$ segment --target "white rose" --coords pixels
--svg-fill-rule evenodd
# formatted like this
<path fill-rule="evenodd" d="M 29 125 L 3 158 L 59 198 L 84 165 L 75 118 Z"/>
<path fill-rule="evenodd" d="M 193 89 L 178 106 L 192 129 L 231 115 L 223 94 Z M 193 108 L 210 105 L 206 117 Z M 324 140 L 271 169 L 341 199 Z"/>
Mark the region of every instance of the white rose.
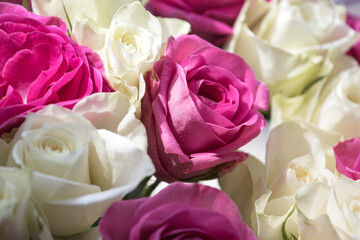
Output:
<path fill-rule="evenodd" d="M 32 9 L 34 13 L 44 16 L 56 16 L 61 18 L 67 25 L 69 30 L 74 24 L 74 18 L 79 12 L 83 13 L 93 20 L 98 24 L 103 27 L 109 27 L 112 17 L 119 8 L 125 4 L 128 4 L 139 0 L 75 0 L 77 1 L 69 0 L 31 0 Z M 67 14 L 69 18 L 65 15 Z M 68 18 L 70 21 L 69 23 Z"/>
<path fill-rule="evenodd" d="M 81 45 L 89 46 L 98 53 L 103 61 L 107 77 L 114 89 L 123 93 L 137 108 L 138 117 L 140 113 L 140 103 L 145 91 L 145 83 L 143 78 L 143 74 L 150 70 L 155 62 L 160 58 L 170 36 L 176 37 L 182 34 L 187 34 L 190 30 L 190 25 L 185 21 L 173 18 L 166 18 L 156 17 L 146 10 L 140 2 L 136 1 L 122 1 L 112 0 L 108 0 L 103 3 L 93 0 L 88 3 L 86 0 L 75 1 L 65 1 L 64 6 L 70 12 L 69 17 L 73 27 L 72 37 Z M 45 15 L 54 15 L 61 12 L 62 4 L 60 0 L 53 0 L 48 3 L 44 0 L 34 0 L 35 12 Z M 81 2 L 86 8 L 77 7 Z M 104 16 L 111 21 L 100 20 Z M 67 18 L 61 18 L 67 23 Z"/>
<path fill-rule="evenodd" d="M 51 239 L 51 235 L 49 232 L 47 224 L 43 216 L 37 211 L 36 204 L 31 199 L 31 175 L 29 172 L 14 168 L 0 167 L 0 239 Z"/>
<path fill-rule="evenodd" d="M 188 33 L 190 29 L 190 25 L 184 21 L 176 19 L 158 18 L 153 16 L 150 12 L 146 11 L 142 4 L 138 2 L 124 5 L 113 15 L 109 28 L 103 28 L 86 16 L 80 14 L 76 16 L 73 32 L 73 37 L 80 44 L 88 46 L 98 52 L 104 62 L 106 75 L 114 89 L 124 93 L 138 108 L 145 91 L 145 85 L 143 75 L 152 68 L 153 64 L 160 58 L 162 51 L 162 45 L 167 43 L 168 37 L 172 36 L 176 37 L 182 34 Z"/>
<path fill-rule="evenodd" d="M 296 208 L 298 215 L 299 235 L 299 239 L 323 239 L 332 240 L 347 239 L 345 238 L 340 238 L 333 226 L 327 213 L 327 209 L 329 196 L 331 187 L 326 184 L 319 182 L 314 182 L 303 186 L 296 194 Z"/>
<path fill-rule="evenodd" d="M 301 230 L 301 236 L 305 239 L 337 239 L 352 240 L 359 239 L 360 235 L 360 231 L 359 227 L 360 221 L 360 216 L 359 212 L 360 206 L 360 183 L 344 177 L 345 178 L 338 178 L 331 187 L 318 183 L 307 186 L 301 189 L 296 196 L 297 202 L 297 208 L 301 216 L 303 222 Z"/>
<path fill-rule="evenodd" d="M 324 80 L 316 84 L 303 95 L 293 98 L 289 98 L 279 95 L 273 98 L 272 118 L 271 123 L 273 126 L 293 118 L 301 118 L 327 131 L 333 131 L 342 134 L 345 139 L 360 136 L 360 128 L 359 124 L 360 120 L 360 67 L 355 67 L 344 71 L 332 78 Z"/>
<path fill-rule="evenodd" d="M 312 182 L 322 182 L 326 184 L 331 184 L 335 177 L 332 172 L 334 168 L 335 162 L 332 152 L 332 148 L 338 141 L 340 136 L 336 134 L 326 132 L 313 127 L 305 122 L 299 121 L 290 121 L 284 123 L 272 130 L 267 144 L 266 163 L 266 175 L 265 186 L 268 191 L 255 202 L 255 206 L 258 222 L 258 230 L 259 236 L 267 236 L 267 231 L 270 231 L 272 236 L 280 237 L 282 233 L 282 228 L 285 220 L 290 216 L 286 222 L 285 228 L 288 236 L 291 234 L 298 236 L 298 230 L 297 211 L 291 213 L 296 204 L 295 195 L 298 189 Z"/>
<path fill-rule="evenodd" d="M 360 223 L 360 183 L 347 178 L 339 178 L 333 185 L 330 194 L 327 207 L 327 213 L 332 223 L 335 227 L 341 239 L 359 239 L 360 235 L 360 231 L 359 227 Z"/>
<path fill-rule="evenodd" d="M 134 123 L 130 125 L 130 117 L 126 114 L 123 120 L 130 129 L 138 129 L 138 133 L 145 133 L 145 129 L 139 130 L 139 121 L 134 117 L 135 108 L 119 93 L 99 93 L 85 98 L 74 107 L 75 112 L 55 105 L 51 105 L 35 113 L 29 113 L 26 119 L 17 132 L 12 142 L 8 164 L 33 170 L 32 186 L 33 190 L 33 196 L 40 204 L 49 222 L 52 234 L 60 236 L 67 236 L 85 231 L 101 216 L 112 202 L 121 199 L 138 185 L 142 179 L 154 173 L 154 166 L 145 151 L 147 145 L 138 147 L 145 137 L 133 137 L 112 132 L 106 129 L 96 129 L 90 121 L 99 127 L 109 124 L 108 128 L 121 130 L 123 122 L 115 124 L 119 117 L 108 119 L 106 117 L 116 116 L 118 112 L 108 113 L 119 108 L 123 113 L 127 110 L 132 112 Z M 96 110 L 100 106 L 108 106 L 108 108 Z M 76 111 L 83 111 L 84 117 Z M 90 105 L 94 102 L 99 104 Z M 89 110 L 86 115 L 85 109 Z M 120 112 L 120 116 L 124 115 Z"/>
<path fill-rule="evenodd" d="M 265 164 L 265 173 L 261 173 L 259 166 L 247 163 L 248 169 L 243 167 L 236 169 L 236 173 L 225 177 L 220 180 L 221 186 L 229 194 L 239 207 L 239 209 L 245 213 L 245 220 L 250 219 L 250 224 L 260 239 L 282 239 L 282 231 L 284 224 L 286 233 L 289 237 L 292 234 L 297 237 L 299 232 L 298 220 L 298 214 L 295 208 L 296 204 L 295 196 L 298 190 L 310 183 L 315 182 L 322 182 L 326 184 L 331 184 L 335 177 L 332 171 L 334 169 L 335 161 L 332 152 L 332 148 L 338 141 L 340 137 L 338 134 L 330 133 L 321 130 L 301 121 L 290 121 L 282 124 L 271 131 L 267 144 Z M 244 186 L 244 191 L 235 191 L 240 186 Z"/>
<path fill-rule="evenodd" d="M 265 0 L 247 0 L 234 26 L 234 34 L 226 49 L 243 57 L 252 68 L 257 79 L 264 81 L 268 86 L 272 96 L 276 93 L 281 93 L 287 96 L 294 96 L 300 94 L 304 88 L 317 78 L 328 74 L 333 66 L 330 60 L 345 53 L 356 41 L 358 36 L 344 21 L 344 8 L 336 5 L 330 0 L 311 1 L 307 0 L 287 0 L 266 2 Z"/>

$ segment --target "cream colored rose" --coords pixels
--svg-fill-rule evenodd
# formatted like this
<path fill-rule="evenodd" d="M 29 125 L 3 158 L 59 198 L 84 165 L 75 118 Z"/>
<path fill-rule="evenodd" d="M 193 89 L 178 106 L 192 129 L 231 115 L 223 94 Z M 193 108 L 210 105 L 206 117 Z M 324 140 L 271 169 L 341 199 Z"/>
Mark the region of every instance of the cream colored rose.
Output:
<path fill-rule="evenodd" d="M 336 5 L 330 0 L 311 1 L 307 0 L 286 0 L 269 2 L 262 0 L 247 0 L 234 26 L 234 34 L 226 49 L 243 57 L 252 68 L 257 79 L 264 81 L 268 86 L 272 95 L 279 93 L 289 96 L 295 96 L 301 93 L 305 87 L 319 77 L 329 74 L 333 66 L 331 61 L 342 55 L 356 42 L 358 35 L 344 22 L 344 8 Z"/>
<path fill-rule="evenodd" d="M 299 189 L 296 195 L 296 209 L 298 218 L 299 232 L 299 239 L 324 239 L 331 240 L 348 239 L 346 238 L 340 238 L 331 222 L 330 218 L 327 214 L 328 209 L 328 201 L 331 187 L 329 185 L 319 182 L 314 182 L 303 186 L 301 189 Z"/>
<path fill-rule="evenodd" d="M 143 74 L 150 70 L 155 62 L 160 58 L 170 36 L 176 37 L 182 34 L 187 34 L 190 30 L 190 26 L 187 22 L 173 18 L 164 18 L 156 17 L 146 10 L 139 1 L 125 1 L 109 0 L 102 2 L 94 0 L 88 2 L 84 0 L 79 1 L 65 1 L 64 6 L 70 12 L 69 16 L 73 28 L 72 35 L 73 39 L 81 45 L 89 46 L 99 54 L 104 63 L 106 75 L 113 88 L 123 93 L 137 108 L 138 117 L 140 114 L 140 103 L 145 91 L 145 83 L 143 78 Z M 42 0 L 34 0 L 35 8 L 35 12 L 44 15 L 50 15 L 63 16 L 62 18 L 66 23 L 68 18 L 64 18 L 61 1 L 57 0 L 48 1 Z M 86 8 L 77 7 L 81 2 Z"/>
<path fill-rule="evenodd" d="M 358 239 L 360 236 L 360 231 L 359 227 L 360 221 L 360 183 L 347 178 L 339 178 L 333 185 L 330 194 L 327 207 L 327 213 L 330 219 L 341 239 Z"/>
<path fill-rule="evenodd" d="M 301 235 L 303 239 L 337 239 L 352 240 L 359 239 L 360 235 L 359 225 L 360 223 L 360 216 L 359 212 L 360 206 L 360 183 L 344 177 L 345 178 L 338 178 L 331 187 L 320 183 L 312 184 L 301 189 L 296 196 L 297 202 L 297 208 L 303 220 L 304 224 L 302 224 Z"/>
<path fill-rule="evenodd" d="M 271 123 L 272 127 L 277 125 L 282 122 L 294 118 L 301 118 L 325 130 L 340 133 L 346 139 L 360 136 L 360 128 L 359 124 L 360 120 L 360 67 L 355 67 L 344 71 L 332 78 L 323 80 L 315 85 L 307 92 L 303 95 L 293 98 L 289 98 L 279 95 L 273 98 L 272 118 Z"/>
<path fill-rule="evenodd" d="M 323 131 L 308 124 L 302 121 L 290 121 L 282 124 L 271 131 L 267 144 L 265 164 L 265 174 L 261 174 L 260 168 L 249 165 L 241 174 L 234 174 L 223 177 L 226 179 L 220 181 L 222 189 L 229 193 L 242 211 L 245 213 L 246 219 L 250 217 L 250 225 L 255 231 L 260 239 L 282 239 L 282 229 L 285 224 L 285 231 L 289 237 L 291 233 L 298 238 L 299 234 L 298 213 L 296 209 L 296 195 L 298 190 L 307 185 L 313 182 L 322 182 L 325 184 L 331 184 L 335 178 L 333 171 L 335 163 L 333 155 L 331 154 L 332 146 L 338 142 L 340 136 L 336 134 Z M 243 191 L 235 191 L 236 187 L 243 186 L 247 189 Z M 249 193 L 246 198 L 241 196 L 248 191 Z M 252 213 L 248 212 L 253 209 Z"/>
<path fill-rule="evenodd" d="M 73 37 L 79 44 L 89 46 L 98 52 L 104 62 L 107 77 L 114 89 L 118 90 L 124 94 L 139 108 L 140 103 L 145 91 L 145 86 L 143 74 L 150 70 L 155 62 L 160 58 L 162 51 L 162 45 L 166 44 L 168 37 L 172 36 L 176 37 L 189 32 L 190 28 L 189 24 L 177 19 L 156 18 L 149 12 L 138 2 L 124 5 L 113 15 L 109 28 L 102 28 L 85 15 L 77 15 L 74 26 Z"/>
<path fill-rule="evenodd" d="M 50 225 L 51 233 L 57 236 L 67 236 L 85 231 L 101 216 L 112 202 L 121 199 L 138 185 L 142 179 L 153 174 L 154 170 L 153 164 L 144 150 L 147 146 L 141 146 L 144 137 L 146 140 L 145 130 L 134 115 L 135 109 L 120 93 L 102 93 L 92 95 L 78 103 L 72 111 L 55 105 L 51 105 L 35 113 L 30 113 L 15 135 L 9 155 L 8 165 L 15 166 L 31 170 L 33 175 L 32 184 L 33 196 L 42 208 Z M 143 133 L 142 139 L 125 133 L 133 129 L 139 134 Z M 122 130 L 122 125 L 128 126 L 124 135 L 119 134 Z M 100 128 L 106 125 L 108 129 L 96 129 L 94 125 Z M 124 113 L 129 110 L 133 118 Z M 109 113 L 117 109 L 121 111 Z M 101 109 L 96 108 L 100 106 L 105 106 Z M 131 118 L 135 121 L 131 124 Z M 109 131 L 115 128 L 115 132 Z M 93 101 L 98 103 L 92 105 Z M 113 119 L 106 119 L 113 116 Z"/>
<path fill-rule="evenodd" d="M 112 17 L 119 8 L 125 4 L 129 4 L 133 2 L 137 2 L 139 0 L 79 0 L 75 1 L 71 0 L 31 0 L 32 9 L 34 13 L 44 16 L 49 16 L 51 15 L 59 17 L 66 23 L 69 30 L 74 24 L 74 20 L 75 16 L 79 13 L 83 13 L 93 20 L 98 24 L 103 27 L 109 27 Z M 66 16 L 67 12 L 70 22 Z M 67 10 L 65 14 L 64 8 Z"/>
<path fill-rule="evenodd" d="M 33 202 L 31 198 L 31 175 L 29 172 L 14 168 L 0 167 L 0 239 L 52 239 L 46 221 L 36 207 L 36 203 Z"/>

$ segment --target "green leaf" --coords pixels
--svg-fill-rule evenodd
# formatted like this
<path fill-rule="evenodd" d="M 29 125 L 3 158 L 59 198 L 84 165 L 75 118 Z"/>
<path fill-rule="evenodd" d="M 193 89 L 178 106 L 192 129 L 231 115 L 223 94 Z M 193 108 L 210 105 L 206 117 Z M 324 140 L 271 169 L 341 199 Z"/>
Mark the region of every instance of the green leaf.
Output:
<path fill-rule="evenodd" d="M 153 191 L 161 182 L 160 180 L 156 179 L 154 183 L 153 183 L 147 187 L 144 188 L 142 195 L 142 197 L 149 197 Z"/>
<path fill-rule="evenodd" d="M 90 228 L 94 228 L 98 226 L 100 222 L 101 218 L 102 217 L 99 218 L 92 224 Z"/>
<path fill-rule="evenodd" d="M 262 114 L 266 120 L 270 120 L 271 116 L 271 105 L 269 102 L 269 106 L 267 110 L 263 111 L 261 111 Z"/>
<path fill-rule="evenodd" d="M 282 226 L 282 236 L 283 240 L 297 240 L 297 238 L 291 233 L 290 232 L 291 236 L 289 237 L 287 236 L 286 231 L 286 223 L 289 217 L 294 213 L 295 209 L 295 204 L 292 209 L 286 218 Z"/>
<path fill-rule="evenodd" d="M 134 199 L 143 197 L 143 193 L 145 190 L 147 184 L 151 177 L 147 177 L 138 185 L 136 189 L 135 189 L 131 192 L 126 195 L 123 199 L 123 200 Z"/>
<path fill-rule="evenodd" d="M 64 11 L 69 25 L 70 30 L 70 32 L 68 28 L 67 30 L 67 33 L 69 37 L 71 37 L 72 29 L 72 25 L 68 14 L 65 6 L 62 0 L 61 0 L 63 8 Z"/>
<path fill-rule="evenodd" d="M 23 0 L 22 2 L 22 6 L 28 10 L 29 12 L 29 8 L 28 5 L 27 0 Z"/>
<path fill-rule="evenodd" d="M 227 167 L 225 166 L 229 164 L 228 163 L 224 163 L 214 167 L 206 173 L 202 175 L 188 179 L 183 180 L 181 181 L 188 182 L 196 182 L 196 183 L 200 181 L 209 180 L 215 179 L 219 177 L 219 172 L 223 167 Z"/>

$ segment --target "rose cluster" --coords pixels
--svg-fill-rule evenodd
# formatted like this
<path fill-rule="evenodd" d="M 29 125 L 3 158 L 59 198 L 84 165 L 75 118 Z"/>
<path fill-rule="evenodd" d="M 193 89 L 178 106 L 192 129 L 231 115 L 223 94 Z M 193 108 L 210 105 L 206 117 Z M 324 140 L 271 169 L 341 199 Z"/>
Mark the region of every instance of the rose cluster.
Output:
<path fill-rule="evenodd" d="M 360 70 L 359 65 L 360 13 L 356 13 L 356 1 L 326 0 L 115 0 L 12 0 L 0 6 L 0 239 L 232 239 L 236 240 L 311 239 L 359 239 L 360 210 Z M 203 181 L 218 178 L 221 190 L 203 185 Z"/>
<path fill-rule="evenodd" d="M 169 182 L 215 178 L 230 171 L 247 158 L 247 153 L 237 150 L 256 137 L 265 126 L 265 120 L 260 112 L 267 109 L 269 94 L 266 85 L 255 78 L 251 69 L 241 57 L 227 52 L 194 35 L 186 35 L 190 30 L 190 24 L 180 19 L 155 17 L 138 1 L 93 1 L 34 0 L 28 1 L 11 1 L 19 5 L 0 2 L 0 238 L 31 239 L 84 238 L 125 239 L 200 238 L 254 240 L 256 236 L 243 220 L 233 201 L 223 191 L 199 184 L 173 183 L 151 198 L 150 193 L 161 179 Z M 231 26 L 243 4 L 229 1 L 224 8 L 218 10 L 219 4 L 209 5 L 207 9 L 198 9 L 199 15 L 208 16 L 206 32 L 210 31 L 213 22 L 220 27 L 214 31 L 216 38 L 206 33 L 220 45 L 231 32 Z M 32 8 L 32 13 L 19 4 Z M 158 179 L 151 183 L 154 172 Z M 203 216 L 209 220 L 205 225 L 202 220 Z"/>

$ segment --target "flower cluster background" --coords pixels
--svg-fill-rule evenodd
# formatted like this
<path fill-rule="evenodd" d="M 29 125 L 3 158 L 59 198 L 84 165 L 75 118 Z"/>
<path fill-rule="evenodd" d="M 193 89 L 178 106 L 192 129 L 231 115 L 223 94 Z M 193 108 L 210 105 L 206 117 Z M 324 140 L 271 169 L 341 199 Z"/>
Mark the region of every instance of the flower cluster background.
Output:
<path fill-rule="evenodd" d="M 90 239 L 158 240 L 162 239 L 291 240 L 304 239 L 354 240 L 360 237 L 360 2 L 355 0 L 32 0 L 0 1 L 0 239 Z"/>

